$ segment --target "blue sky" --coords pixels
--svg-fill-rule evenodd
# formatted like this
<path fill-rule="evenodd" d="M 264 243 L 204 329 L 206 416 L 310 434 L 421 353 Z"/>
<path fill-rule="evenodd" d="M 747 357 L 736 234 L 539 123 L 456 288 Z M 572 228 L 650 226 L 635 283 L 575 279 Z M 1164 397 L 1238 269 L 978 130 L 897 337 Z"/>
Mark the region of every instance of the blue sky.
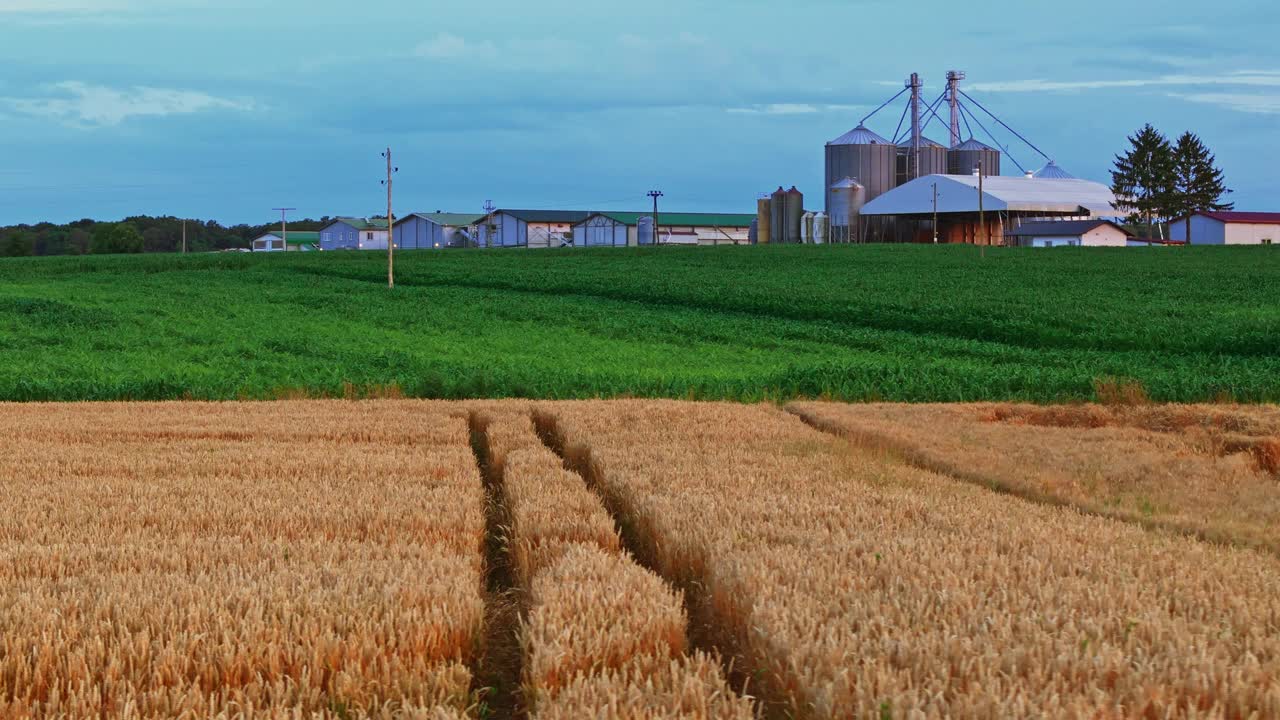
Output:
<path fill-rule="evenodd" d="M 974 4 L 843 0 L 586 2 L 490 0 L 486 3 L 294 0 L 0 0 L 0 224 L 149 213 L 252 222 L 269 222 L 277 205 L 298 207 L 297 216 L 369 214 L 384 206 L 381 150 L 390 144 L 396 153 L 398 210 L 478 211 L 487 198 L 504 207 L 637 210 L 647 207 L 646 190 L 662 188 L 668 210 L 750 212 L 757 193 L 788 184 L 820 197 L 824 144 L 897 91 L 910 71 L 922 73 L 929 99 L 939 93 L 948 68 L 968 71 L 967 90 L 1077 176 L 1106 180 L 1112 158 L 1138 126 L 1149 121 L 1170 135 L 1194 129 L 1217 154 L 1240 209 L 1280 209 L 1272 169 L 1280 165 L 1280 11 L 1261 3 L 1168 1 L 1155 11 L 1147 3 L 995 1 Z M 893 134 L 900 111 L 894 107 L 869 123 L 882 134 Z M 1014 144 L 1013 155 L 1026 166 L 1043 164 L 1032 151 Z"/>

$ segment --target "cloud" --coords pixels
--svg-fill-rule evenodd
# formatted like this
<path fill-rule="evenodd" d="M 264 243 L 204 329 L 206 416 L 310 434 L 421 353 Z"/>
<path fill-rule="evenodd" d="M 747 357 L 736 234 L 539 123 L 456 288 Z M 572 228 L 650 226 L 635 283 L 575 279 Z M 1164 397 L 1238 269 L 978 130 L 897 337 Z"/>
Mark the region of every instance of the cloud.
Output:
<path fill-rule="evenodd" d="M 837 112 L 841 113 L 869 109 L 868 106 L 841 104 L 789 103 L 770 103 L 768 104 L 757 104 L 725 108 L 727 112 L 733 114 L 760 115 L 800 115 Z"/>
<path fill-rule="evenodd" d="M 487 58 L 496 56 L 497 50 L 491 41 L 471 42 L 461 37 L 448 33 L 439 33 L 433 38 L 419 43 L 414 49 L 413 53 L 415 57 L 437 60 L 454 60 L 474 58 Z"/>
<path fill-rule="evenodd" d="M 1175 74 L 1139 79 L 1068 81 L 1055 81 L 1038 79 L 973 83 L 969 88 L 981 92 L 1053 92 L 1110 89 L 1178 86 L 1235 86 L 1280 87 L 1280 71 L 1262 70 L 1258 71 L 1238 71 L 1216 75 L 1197 75 Z"/>
<path fill-rule="evenodd" d="M 66 81 L 51 86 L 52 96 L 32 98 L 0 98 L 0 105 L 22 115 L 52 119 L 77 127 L 94 127 L 115 126 L 133 117 L 164 116 L 220 110 L 246 111 L 255 108 L 252 102 L 219 98 L 199 91 L 143 87 L 134 87 L 122 90 L 74 81 Z"/>
<path fill-rule="evenodd" d="M 1188 94 L 1170 93 L 1170 96 L 1186 101 L 1217 106 L 1222 108 L 1241 112 L 1257 114 L 1280 115 L 1280 94 L 1244 93 L 1196 93 Z"/>
<path fill-rule="evenodd" d="M 107 12 L 125 10 L 130 9 L 130 4 L 119 0 L 0 0 L 0 13 L 19 13 L 42 14 Z"/>

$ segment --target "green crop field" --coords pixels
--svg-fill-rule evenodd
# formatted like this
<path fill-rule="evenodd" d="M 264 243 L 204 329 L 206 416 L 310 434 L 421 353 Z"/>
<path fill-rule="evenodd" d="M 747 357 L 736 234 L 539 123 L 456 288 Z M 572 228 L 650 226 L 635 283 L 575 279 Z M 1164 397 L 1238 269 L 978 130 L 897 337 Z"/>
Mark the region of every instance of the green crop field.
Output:
<path fill-rule="evenodd" d="M 402 253 L 397 259 L 398 287 L 386 289 L 385 256 L 375 253 L 38 258 L 0 261 L 0 400 L 210 399 L 399 394 L 426 398 L 656 396 L 749 400 L 818 397 L 915 401 L 1028 400 L 1046 402 L 1090 399 L 1113 385 L 1139 388 L 1154 400 L 1280 401 L 1280 251 L 1263 248 L 988 250 L 984 258 L 972 247 L 887 246 L 749 247 Z"/>

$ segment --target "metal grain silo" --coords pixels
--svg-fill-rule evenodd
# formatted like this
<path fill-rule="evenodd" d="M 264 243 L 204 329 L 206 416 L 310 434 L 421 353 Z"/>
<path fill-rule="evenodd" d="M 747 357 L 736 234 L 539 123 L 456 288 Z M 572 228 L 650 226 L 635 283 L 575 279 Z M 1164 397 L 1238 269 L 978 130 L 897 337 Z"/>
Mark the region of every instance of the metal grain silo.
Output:
<path fill-rule="evenodd" d="M 854 238 L 853 229 L 856 225 L 862 207 L 866 201 L 866 192 L 864 187 L 852 178 L 846 177 L 833 184 L 829 189 L 828 194 L 831 210 L 828 216 L 831 242 L 851 242 Z"/>
<path fill-rule="evenodd" d="M 803 194 L 793 185 L 786 193 L 786 241 L 790 243 L 802 243 L 803 207 Z"/>
<path fill-rule="evenodd" d="M 813 242 L 816 244 L 823 244 L 827 243 L 828 231 L 828 217 L 823 213 L 819 211 L 813 217 L 812 223 L 813 229 Z"/>
<path fill-rule="evenodd" d="M 655 244 L 655 237 L 653 217 L 649 215 L 645 215 L 637 218 L 637 244 L 641 246 Z"/>
<path fill-rule="evenodd" d="M 941 144 L 922 136 L 919 151 L 918 168 L 913 168 L 912 157 L 912 148 L 910 138 L 898 148 L 899 163 L 898 161 L 899 185 L 923 176 L 938 174 L 949 174 L 949 161 L 947 148 Z"/>
<path fill-rule="evenodd" d="M 771 243 L 784 243 L 788 242 L 787 221 L 787 193 L 780 185 L 770 198 L 771 213 Z"/>
<path fill-rule="evenodd" d="M 951 149 L 948 153 L 948 162 L 949 174 L 958 175 L 972 175 L 976 167 L 981 167 L 984 176 L 1000 176 L 1001 152 L 973 138 Z"/>
<path fill-rule="evenodd" d="M 1034 178 L 1049 179 L 1075 179 L 1075 177 L 1061 168 L 1053 161 L 1049 161 L 1047 165 L 1034 173 Z"/>
<path fill-rule="evenodd" d="M 766 195 L 758 199 L 757 224 L 757 238 L 759 244 L 769 244 L 771 241 L 772 223 L 771 202 L 770 196 Z"/>
<path fill-rule="evenodd" d="M 859 126 L 826 144 L 826 161 L 825 186 L 828 190 L 826 200 L 827 215 L 832 214 L 830 189 L 844 178 L 853 178 L 864 187 L 866 202 L 873 199 L 897 186 L 897 146 L 863 126 Z"/>
<path fill-rule="evenodd" d="M 810 212 L 805 212 L 802 216 L 802 226 L 801 231 L 802 243 L 811 245 L 814 241 L 814 213 Z"/>

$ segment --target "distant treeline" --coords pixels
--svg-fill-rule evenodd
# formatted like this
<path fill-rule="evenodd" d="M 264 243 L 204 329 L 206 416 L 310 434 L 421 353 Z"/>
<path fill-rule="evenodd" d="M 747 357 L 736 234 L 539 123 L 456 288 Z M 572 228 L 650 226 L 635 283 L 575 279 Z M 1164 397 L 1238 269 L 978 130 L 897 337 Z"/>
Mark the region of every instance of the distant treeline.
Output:
<path fill-rule="evenodd" d="M 84 219 L 65 224 L 46 223 L 0 227 L 0 256 L 35 256 L 125 253 L 169 253 L 181 251 L 184 219 L 174 217 L 133 216 L 118 222 L 102 222 Z M 186 223 L 187 245 L 188 252 L 204 252 L 249 247 L 253 239 L 280 227 L 278 223 L 224 226 L 217 222 L 188 219 Z M 318 220 L 306 219 L 289 222 L 289 228 L 297 230 L 318 230 L 330 222 L 330 218 L 324 217 Z"/>

